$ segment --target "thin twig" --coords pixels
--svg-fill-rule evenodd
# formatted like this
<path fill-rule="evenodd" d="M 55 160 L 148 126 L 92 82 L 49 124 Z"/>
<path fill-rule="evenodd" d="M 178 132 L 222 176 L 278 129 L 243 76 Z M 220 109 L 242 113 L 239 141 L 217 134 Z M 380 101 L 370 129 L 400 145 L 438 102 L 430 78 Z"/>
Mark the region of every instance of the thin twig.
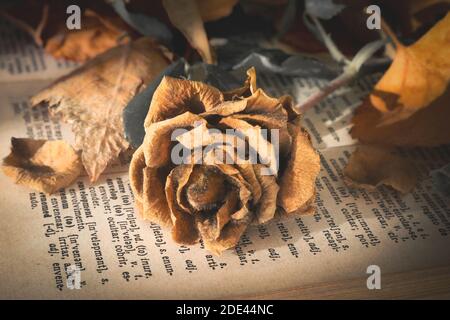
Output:
<path fill-rule="evenodd" d="M 295 108 L 301 113 L 303 113 L 310 109 L 319 103 L 332 93 L 349 82 L 351 80 L 354 78 L 353 72 L 345 71 L 336 78 L 329 82 L 323 87 L 319 90 L 310 96 L 304 101 L 300 104 L 296 105 Z"/>
<path fill-rule="evenodd" d="M 313 94 L 300 104 L 296 105 L 295 107 L 298 111 L 302 113 L 310 109 L 323 100 L 329 95 L 352 80 L 352 79 L 356 77 L 362 65 L 372 57 L 375 52 L 379 49 L 385 44 L 385 40 L 378 40 L 367 44 L 362 48 L 358 52 L 354 57 L 351 62 L 346 65 L 342 74 L 328 83 L 323 87 Z"/>

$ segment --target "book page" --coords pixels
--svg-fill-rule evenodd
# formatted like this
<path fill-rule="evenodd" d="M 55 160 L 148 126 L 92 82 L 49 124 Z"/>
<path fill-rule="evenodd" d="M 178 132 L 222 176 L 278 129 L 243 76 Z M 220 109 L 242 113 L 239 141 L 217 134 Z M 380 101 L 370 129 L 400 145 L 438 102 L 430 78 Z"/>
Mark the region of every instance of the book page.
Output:
<path fill-rule="evenodd" d="M 334 116 L 326 107 L 313 109 L 306 114 L 305 119 L 324 119 L 322 129 L 315 123 L 322 137 L 321 148 L 322 168 L 316 183 L 317 188 L 316 213 L 312 215 L 287 217 L 249 228 L 236 247 L 216 256 L 205 250 L 201 243 L 191 247 L 180 246 L 172 241 L 170 232 L 157 225 L 140 219 L 135 211 L 126 166 L 112 173 L 103 174 L 97 183 L 91 184 L 86 177 L 81 177 L 70 186 L 51 196 L 16 185 L 4 175 L 0 175 L 0 211 L 2 215 L 0 249 L 2 256 L 0 270 L 0 298 L 61 298 L 188 299 L 199 298 L 208 299 L 252 296 L 312 286 L 323 283 L 359 279 L 361 288 L 366 288 L 367 268 L 371 265 L 378 266 L 383 274 L 443 266 L 450 264 L 450 205 L 448 199 L 437 192 L 430 179 L 425 179 L 412 193 L 403 196 L 384 187 L 372 192 L 361 190 L 349 190 L 342 182 L 342 170 L 354 146 L 348 143 L 348 126 L 339 112 L 348 112 L 345 104 L 355 105 L 363 95 L 363 86 L 357 83 L 355 88 L 342 91 L 347 96 L 335 101 Z M 71 139 L 70 129 L 65 125 L 49 118 L 45 108 L 30 109 L 27 98 L 46 84 L 41 82 L 17 82 L 1 85 L 0 97 L 0 158 L 7 155 L 11 136 L 18 137 Z M 416 152 L 426 165 L 431 158 L 435 165 L 450 161 L 450 148 L 441 148 L 432 153 Z M 79 287 L 69 286 L 75 274 L 79 282 Z M 323 134 L 323 130 L 340 133 L 336 136 Z M 332 119 L 336 119 L 338 124 L 335 128 Z"/>
<path fill-rule="evenodd" d="M 8 21 L 0 16 L 0 78 L 2 82 L 49 79 L 54 79 L 67 73 L 74 69 L 78 64 L 73 62 L 55 59 L 33 43 L 30 36 L 24 32 L 16 28 Z"/>

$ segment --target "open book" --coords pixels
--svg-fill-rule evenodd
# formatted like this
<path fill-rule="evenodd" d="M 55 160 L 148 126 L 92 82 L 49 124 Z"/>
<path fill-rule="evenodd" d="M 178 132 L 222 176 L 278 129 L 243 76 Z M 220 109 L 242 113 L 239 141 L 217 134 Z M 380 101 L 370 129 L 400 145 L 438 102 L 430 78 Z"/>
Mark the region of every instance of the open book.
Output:
<path fill-rule="evenodd" d="M 347 189 L 342 179 L 342 171 L 356 142 L 348 136 L 349 122 L 353 110 L 368 92 L 377 78 L 371 75 L 337 92 L 305 115 L 303 121 L 321 155 L 322 168 L 316 184 L 318 190 L 315 215 L 288 217 L 263 225 L 250 227 L 235 248 L 214 257 L 201 244 L 191 247 L 180 246 L 172 241 L 169 232 L 158 225 L 140 219 L 135 212 L 126 163 L 113 165 L 95 184 L 90 184 L 87 177 L 81 177 L 70 186 L 51 196 L 16 185 L 4 175 L 0 174 L 0 298 L 68 299 L 75 298 L 175 299 L 260 298 L 377 298 L 448 296 L 450 285 L 450 201 L 438 192 L 429 178 L 422 181 L 411 194 L 403 195 L 383 187 L 374 192 Z M 26 137 L 40 139 L 73 139 L 69 126 L 50 118 L 45 108 L 31 109 L 28 102 L 30 96 L 76 65 L 56 61 L 29 43 L 28 39 L 18 32 L 1 32 L 0 45 L 0 158 L 9 154 L 10 137 Z M 260 75 L 262 88 L 275 95 L 290 93 L 297 101 L 312 92 L 321 80 L 268 75 Z M 411 151 L 411 156 L 418 157 L 426 164 L 428 160 L 445 163 L 450 160 L 450 147 L 428 152 L 417 150 Z M 1 21 L 0 26 L 5 30 L 11 26 Z"/>

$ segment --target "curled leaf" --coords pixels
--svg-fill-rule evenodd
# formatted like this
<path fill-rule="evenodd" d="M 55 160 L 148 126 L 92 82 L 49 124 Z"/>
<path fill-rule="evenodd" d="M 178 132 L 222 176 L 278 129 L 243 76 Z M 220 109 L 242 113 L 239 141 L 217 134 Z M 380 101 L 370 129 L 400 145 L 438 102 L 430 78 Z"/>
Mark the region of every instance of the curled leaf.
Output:
<path fill-rule="evenodd" d="M 207 35 L 204 27 L 203 22 L 215 20 L 221 18 L 230 14 L 234 5 L 238 2 L 236 0 L 164 0 L 162 2 L 172 24 L 182 32 L 192 47 L 197 50 L 204 62 L 210 64 L 214 64 L 216 59 L 209 43 Z"/>
<path fill-rule="evenodd" d="M 56 141 L 25 139 L 11 138 L 11 152 L 3 161 L 2 167 L 4 174 L 13 179 L 15 183 L 22 185 L 50 194 L 69 185 L 79 176 L 82 171 L 82 165 L 79 156 L 71 146 L 63 141 Z"/>
<path fill-rule="evenodd" d="M 450 12 L 440 21 L 420 39 L 411 46 L 405 47 L 396 40 L 397 50 L 393 63 L 377 84 L 369 97 L 357 110 L 353 119 L 354 126 L 351 131 L 352 136 L 363 142 L 409 146 L 433 146 L 450 143 L 450 129 L 448 125 L 450 96 L 448 85 L 450 78 L 450 47 L 449 43 L 450 35 Z"/>
<path fill-rule="evenodd" d="M 203 23 L 199 9 L 196 1 L 186 0 L 163 0 L 163 4 L 172 23 L 176 27 L 182 32 L 192 47 L 196 49 L 204 62 L 211 64 L 215 62 L 215 59 L 212 52 Z"/>

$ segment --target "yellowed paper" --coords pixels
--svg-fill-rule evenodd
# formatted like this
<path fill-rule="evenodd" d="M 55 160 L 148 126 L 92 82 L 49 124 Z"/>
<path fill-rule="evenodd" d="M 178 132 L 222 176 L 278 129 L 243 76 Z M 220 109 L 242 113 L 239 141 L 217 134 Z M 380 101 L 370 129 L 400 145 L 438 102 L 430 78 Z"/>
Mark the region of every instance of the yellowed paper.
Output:
<path fill-rule="evenodd" d="M 346 105 L 355 106 L 364 92 L 364 86 L 360 82 L 356 88 L 343 90 L 335 101 L 305 115 L 304 123 L 312 135 L 313 143 L 321 149 L 322 169 L 316 182 L 317 194 L 317 213 L 306 216 L 292 216 L 248 229 L 235 249 L 226 251 L 219 257 L 214 256 L 201 245 L 186 247 L 175 244 L 166 230 L 139 217 L 134 207 L 127 165 L 115 165 L 94 184 L 90 184 L 87 176 L 82 176 L 72 185 L 52 196 L 45 195 L 15 184 L 0 174 L 0 212 L 2 219 L 0 226 L 0 298 L 66 299 L 73 298 L 175 299 L 260 297 L 275 293 L 338 282 L 351 283 L 362 290 L 367 290 L 367 268 L 372 265 L 380 266 L 382 288 L 388 284 L 382 281 L 393 273 L 426 269 L 450 265 L 450 203 L 435 188 L 430 179 L 426 179 L 411 193 L 403 196 L 383 188 L 372 192 L 361 190 L 350 191 L 343 182 L 342 171 L 354 147 L 349 137 Z M 0 158 L 9 153 L 10 136 L 43 139 L 73 139 L 70 128 L 49 118 L 45 108 L 31 109 L 27 103 L 28 97 L 46 85 L 40 81 L 6 83 L 2 77 L 0 89 Z M 420 154 L 423 160 L 448 161 L 450 150 L 444 148 L 434 154 Z M 308 85 L 306 79 L 283 86 L 285 93 L 294 90 L 296 99 Z M 277 94 L 271 85 L 278 79 L 266 77 L 262 87 Z"/>

